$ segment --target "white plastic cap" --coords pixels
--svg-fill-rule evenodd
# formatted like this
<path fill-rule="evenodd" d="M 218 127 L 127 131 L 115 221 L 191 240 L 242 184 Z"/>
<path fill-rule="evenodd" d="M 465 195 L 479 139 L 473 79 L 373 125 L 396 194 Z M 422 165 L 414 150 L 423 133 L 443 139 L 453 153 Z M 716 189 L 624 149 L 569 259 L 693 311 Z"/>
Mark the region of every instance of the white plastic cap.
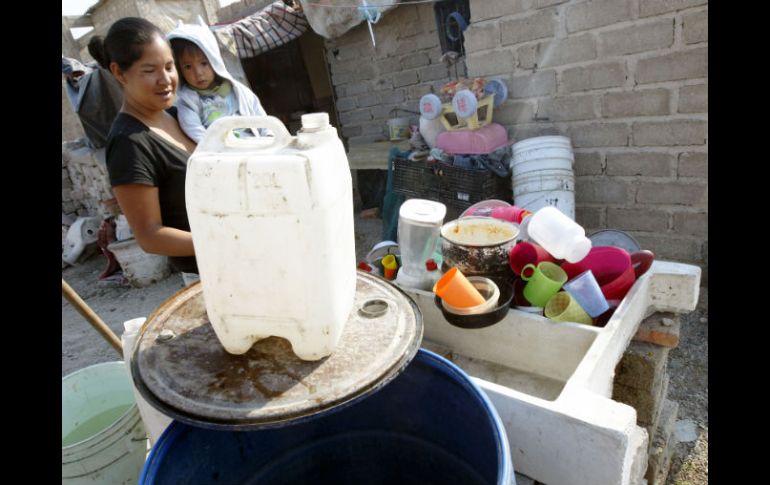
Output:
<path fill-rule="evenodd" d="M 590 240 L 582 235 L 574 238 L 568 249 L 564 259 L 570 263 L 577 263 L 586 257 L 592 248 L 592 244 Z"/>
<path fill-rule="evenodd" d="M 302 129 L 306 131 L 313 131 L 328 128 L 329 126 L 329 117 L 328 113 L 324 112 L 315 113 L 303 114 L 301 117 Z"/>
<path fill-rule="evenodd" d="M 402 204 L 399 213 L 399 217 L 405 220 L 422 224 L 437 225 L 441 225 L 446 214 L 446 207 L 443 203 L 421 199 L 409 199 Z"/>

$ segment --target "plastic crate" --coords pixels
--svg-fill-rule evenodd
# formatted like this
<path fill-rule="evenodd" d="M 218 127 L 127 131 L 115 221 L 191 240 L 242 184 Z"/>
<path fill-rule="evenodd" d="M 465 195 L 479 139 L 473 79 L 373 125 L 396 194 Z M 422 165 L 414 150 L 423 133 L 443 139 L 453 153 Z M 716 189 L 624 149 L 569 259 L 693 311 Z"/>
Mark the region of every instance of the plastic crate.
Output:
<path fill-rule="evenodd" d="M 394 162 L 394 180 L 393 191 L 409 197 L 417 197 L 440 202 L 451 208 L 461 211 L 478 202 L 489 199 L 513 200 L 509 177 L 500 177 L 487 170 L 475 170 L 453 166 L 448 164 L 424 161 L 420 162 L 409 161 L 403 158 L 395 157 Z"/>

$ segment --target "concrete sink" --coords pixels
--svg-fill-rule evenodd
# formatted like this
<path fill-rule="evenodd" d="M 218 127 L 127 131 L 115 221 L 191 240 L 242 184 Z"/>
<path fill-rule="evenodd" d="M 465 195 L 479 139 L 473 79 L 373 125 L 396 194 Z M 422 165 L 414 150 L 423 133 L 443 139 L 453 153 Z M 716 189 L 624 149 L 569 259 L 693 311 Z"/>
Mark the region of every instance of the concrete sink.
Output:
<path fill-rule="evenodd" d="M 615 367 L 644 318 L 658 311 L 686 313 L 696 309 L 700 286 L 700 267 L 670 262 L 656 261 L 647 273 L 637 281 L 605 327 L 601 328 L 572 323 L 557 323 L 540 316 L 512 309 L 503 321 L 487 328 L 471 330 L 456 327 L 448 323 L 436 306 L 432 292 L 403 288 L 418 304 L 424 320 L 424 347 L 446 356 L 470 374 L 494 403 L 507 429 L 515 470 L 548 485 L 637 485 L 646 470 L 648 438 L 646 430 L 636 425 L 636 409 L 611 399 Z"/>

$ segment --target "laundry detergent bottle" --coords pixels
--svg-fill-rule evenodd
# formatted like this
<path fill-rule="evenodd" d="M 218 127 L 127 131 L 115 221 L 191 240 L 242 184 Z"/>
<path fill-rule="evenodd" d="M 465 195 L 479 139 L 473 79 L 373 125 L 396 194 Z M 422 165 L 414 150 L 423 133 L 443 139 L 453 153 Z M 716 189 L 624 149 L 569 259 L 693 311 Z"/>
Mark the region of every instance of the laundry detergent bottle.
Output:
<path fill-rule="evenodd" d="M 356 289 L 356 271 L 351 174 L 343 145 L 324 112 L 302 115 L 302 127 L 294 137 L 276 117 L 222 117 L 212 124 L 190 158 L 186 178 L 186 204 L 208 318 L 221 344 L 231 354 L 244 354 L 258 340 L 271 336 L 287 338 L 297 356 L 304 360 L 318 360 L 334 352 L 352 308 Z M 244 128 L 272 130 L 274 137 L 238 137 L 233 133 Z"/>

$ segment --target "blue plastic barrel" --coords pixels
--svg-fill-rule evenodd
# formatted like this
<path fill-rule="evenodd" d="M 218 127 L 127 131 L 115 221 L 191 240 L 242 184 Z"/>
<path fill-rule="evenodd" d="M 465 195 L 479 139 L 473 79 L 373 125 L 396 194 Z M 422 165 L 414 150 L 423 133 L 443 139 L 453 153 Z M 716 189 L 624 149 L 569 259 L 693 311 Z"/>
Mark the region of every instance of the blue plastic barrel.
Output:
<path fill-rule="evenodd" d="M 507 436 L 499 416 L 487 397 L 460 368 L 434 353 L 420 349 L 411 363 L 399 376 L 374 394 L 340 410 L 285 427 L 248 431 L 226 431 L 197 428 L 175 421 L 163 434 L 150 453 L 139 481 L 140 485 L 212 484 L 327 485 L 507 485 L 515 483 Z"/>

